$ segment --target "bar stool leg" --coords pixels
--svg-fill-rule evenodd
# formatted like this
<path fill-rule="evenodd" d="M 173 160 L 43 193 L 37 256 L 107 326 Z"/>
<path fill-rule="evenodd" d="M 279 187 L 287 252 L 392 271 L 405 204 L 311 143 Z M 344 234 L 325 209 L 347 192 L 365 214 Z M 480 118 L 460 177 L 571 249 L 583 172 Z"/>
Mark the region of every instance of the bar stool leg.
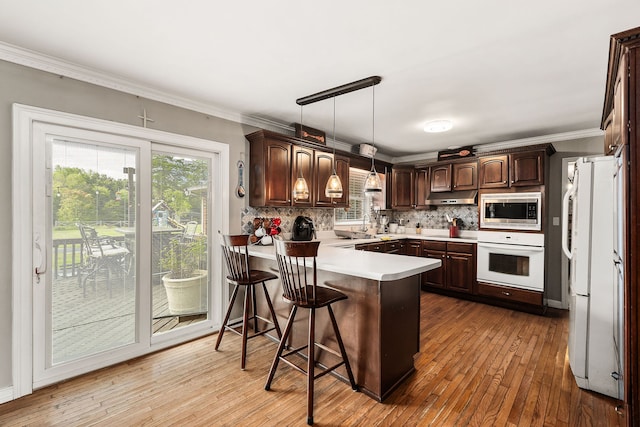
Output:
<path fill-rule="evenodd" d="M 258 333 L 258 324 L 257 311 L 256 297 L 256 293 L 255 286 L 251 284 L 252 304 L 252 313 L 251 311 L 253 318 L 253 329 L 254 333 Z"/>
<path fill-rule="evenodd" d="M 307 373 L 308 377 L 307 382 L 308 415 L 307 422 L 308 425 L 313 425 L 313 412 L 314 390 L 314 385 L 315 375 L 314 371 L 315 363 L 315 308 L 311 308 L 309 314 L 309 325 L 308 348 L 308 364 Z"/>
<path fill-rule="evenodd" d="M 358 387 L 355 382 L 346 351 L 338 328 L 337 322 L 334 315 L 333 310 L 329 304 L 327 307 L 336 337 L 342 357 L 344 361 L 346 370 L 348 375 L 351 387 L 354 391 L 358 391 Z"/>
<path fill-rule="evenodd" d="M 238 292 L 239 286 L 235 284 L 231 299 L 228 305 L 227 311 L 219 332 L 214 349 L 217 351 L 222 339 L 224 333 L 236 299 Z"/>
<path fill-rule="evenodd" d="M 277 334 L 279 339 L 282 340 L 282 334 L 276 316 L 275 311 L 268 292 L 265 282 L 262 282 L 262 285 L 265 297 L 274 325 Z"/>
<path fill-rule="evenodd" d="M 245 290 L 245 295 L 243 315 L 242 332 L 242 338 L 241 361 L 241 369 L 244 370 L 245 368 L 246 355 L 247 339 L 249 324 L 249 316 L 251 301 L 251 296 L 253 285 L 248 285 Z"/>
<path fill-rule="evenodd" d="M 269 391 L 271 383 L 274 377 L 276 371 L 283 351 L 286 345 L 287 339 L 291 331 L 295 318 L 297 310 L 297 306 L 293 305 L 292 309 L 286 324 L 284 332 L 281 339 L 271 367 L 269 373 L 265 386 L 265 390 Z"/>

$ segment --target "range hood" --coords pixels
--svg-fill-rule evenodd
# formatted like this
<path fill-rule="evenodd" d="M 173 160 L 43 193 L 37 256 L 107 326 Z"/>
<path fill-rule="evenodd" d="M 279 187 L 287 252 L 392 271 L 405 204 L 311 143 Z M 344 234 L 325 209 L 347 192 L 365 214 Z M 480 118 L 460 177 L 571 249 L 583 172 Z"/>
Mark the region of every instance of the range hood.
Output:
<path fill-rule="evenodd" d="M 426 205 L 472 205 L 476 204 L 477 190 L 470 190 L 466 191 L 442 192 L 431 193 L 426 201 Z"/>

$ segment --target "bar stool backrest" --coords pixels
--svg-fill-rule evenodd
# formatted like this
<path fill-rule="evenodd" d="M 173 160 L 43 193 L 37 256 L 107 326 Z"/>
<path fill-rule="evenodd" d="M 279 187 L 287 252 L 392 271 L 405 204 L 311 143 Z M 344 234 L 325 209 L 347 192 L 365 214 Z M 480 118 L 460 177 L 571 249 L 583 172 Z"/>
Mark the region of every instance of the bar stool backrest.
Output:
<path fill-rule="evenodd" d="M 276 257 L 283 289 L 283 297 L 291 302 L 302 304 L 308 304 L 314 302 L 316 298 L 316 285 L 317 281 L 316 264 L 316 258 L 320 241 L 287 241 L 276 238 L 274 242 L 276 250 Z"/>
<path fill-rule="evenodd" d="M 250 277 L 250 266 L 248 253 L 249 235 L 223 235 L 219 232 L 220 239 L 223 252 L 227 267 L 228 279 L 237 282 L 249 281 Z"/>

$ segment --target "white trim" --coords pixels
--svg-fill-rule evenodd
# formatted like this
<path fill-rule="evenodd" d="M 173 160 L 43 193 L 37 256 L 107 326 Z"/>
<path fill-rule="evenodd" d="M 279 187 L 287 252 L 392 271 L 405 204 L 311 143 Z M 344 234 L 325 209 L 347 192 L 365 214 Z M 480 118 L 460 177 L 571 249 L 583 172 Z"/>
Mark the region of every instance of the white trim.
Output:
<path fill-rule="evenodd" d="M 47 55 L 3 42 L 0 42 L 0 59 L 17 64 L 82 81 L 115 90 L 140 96 L 146 98 L 240 123 L 274 131 L 294 131 L 291 126 L 267 119 L 248 116 L 214 105 L 199 102 L 145 85 L 133 82 L 125 78 L 113 75 L 94 69 L 82 66 Z"/>
<path fill-rule="evenodd" d="M 0 404 L 10 401 L 14 399 L 13 394 L 13 388 L 12 387 L 8 387 L 6 388 L 0 389 Z"/>
<path fill-rule="evenodd" d="M 474 146 L 478 154 L 485 152 L 540 144 L 558 142 L 593 137 L 603 136 L 604 132 L 600 129 L 596 128 L 553 134 L 513 140 L 478 145 Z M 392 164 L 409 163 L 419 161 L 433 161 L 437 159 L 437 153 L 431 152 L 421 154 L 397 157 L 393 157 L 391 161 Z"/>
<path fill-rule="evenodd" d="M 566 310 L 567 308 L 568 307 L 563 307 L 563 305 L 561 301 L 553 300 L 547 300 L 547 306 L 551 308 L 559 309 L 563 309 Z"/>
<path fill-rule="evenodd" d="M 226 233 L 229 229 L 229 145 L 212 141 L 114 122 L 13 103 L 12 180 L 12 254 L 12 374 L 13 384 L 10 399 L 15 399 L 31 393 L 33 389 L 33 345 L 32 338 L 33 326 L 32 285 L 34 278 L 32 259 L 33 224 L 31 219 L 33 206 L 32 201 L 33 176 L 32 165 L 32 130 L 35 123 L 42 123 L 105 133 L 111 135 L 135 138 L 216 153 L 219 164 L 213 181 L 217 183 L 217 192 L 220 202 L 216 203 L 219 227 Z M 212 309 L 212 320 L 198 327 L 190 328 L 188 336 L 171 338 L 157 343 L 151 342 L 144 353 L 155 351 L 213 332 L 218 328 L 223 307 Z M 142 354 L 126 354 L 110 359 L 108 363 L 115 363 Z M 224 289 L 221 270 L 217 261 L 213 271 L 219 271 L 219 288 Z M 223 299 L 215 298 L 222 304 Z M 8 394 L 3 392 L 2 398 Z"/>

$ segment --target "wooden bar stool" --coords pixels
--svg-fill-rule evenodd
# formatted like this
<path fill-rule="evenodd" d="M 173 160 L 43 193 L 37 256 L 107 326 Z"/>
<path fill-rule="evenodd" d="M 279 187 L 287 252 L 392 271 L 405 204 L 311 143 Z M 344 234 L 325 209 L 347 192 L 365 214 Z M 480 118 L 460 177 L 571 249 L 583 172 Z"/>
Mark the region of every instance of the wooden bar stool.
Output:
<path fill-rule="evenodd" d="M 275 329 L 277 335 L 280 340 L 282 335 L 276 316 L 265 282 L 269 280 L 278 279 L 277 275 L 270 272 L 251 269 L 248 255 L 249 235 L 223 235 L 219 233 L 228 274 L 226 277 L 229 283 L 234 285 L 232 296 L 215 345 L 215 350 L 217 351 L 223 337 L 225 330 L 229 330 L 242 336 L 241 369 L 245 369 L 246 352 L 247 340 L 264 334 Z M 256 292 L 254 287 L 261 283 L 272 320 L 259 316 L 256 311 Z M 245 287 L 243 319 L 235 322 L 228 323 L 240 286 Z M 260 331 L 258 327 L 258 319 L 273 325 L 273 327 Z M 253 319 L 253 334 L 248 336 L 249 323 Z M 243 325 L 241 332 L 236 329 L 239 325 Z"/>
<path fill-rule="evenodd" d="M 345 349 L 331 305 L 338 301 L 348 299 L 344 293 L 324 286 L 317 286 L 316 258 L 319 242 L 284 241 L 276 237 L 274 241 L 276 252 L 276 257 L 283 289 L 283 298 L 292 304 L 292 309 L 270 370 L 264 390 L 269 390 L 280 360 L 286 363 L 298 371 L 307 375 L 307 423 L 311 426 L 313 422 L 314 380 L 334 370 L 340 366 L 345 366 L 352 389 L 357 392 L 358 388 L 355 382 Z M 327 308 L 340 352 L 334 350 L 315 342 L 315 321 L 316 309 L 323 307 Z M 302 347 L 290 349 L 287 353 L 283 354 L 298 308 L 309 309 L 309 320 L 308 343 Z M 326 368 L 315 374 L 315 346 L 341 359 L 334 365 Z M 307 348 L 307 371 L 285 358 L 294 355 L 305 357 L 300 351 Z"/>

